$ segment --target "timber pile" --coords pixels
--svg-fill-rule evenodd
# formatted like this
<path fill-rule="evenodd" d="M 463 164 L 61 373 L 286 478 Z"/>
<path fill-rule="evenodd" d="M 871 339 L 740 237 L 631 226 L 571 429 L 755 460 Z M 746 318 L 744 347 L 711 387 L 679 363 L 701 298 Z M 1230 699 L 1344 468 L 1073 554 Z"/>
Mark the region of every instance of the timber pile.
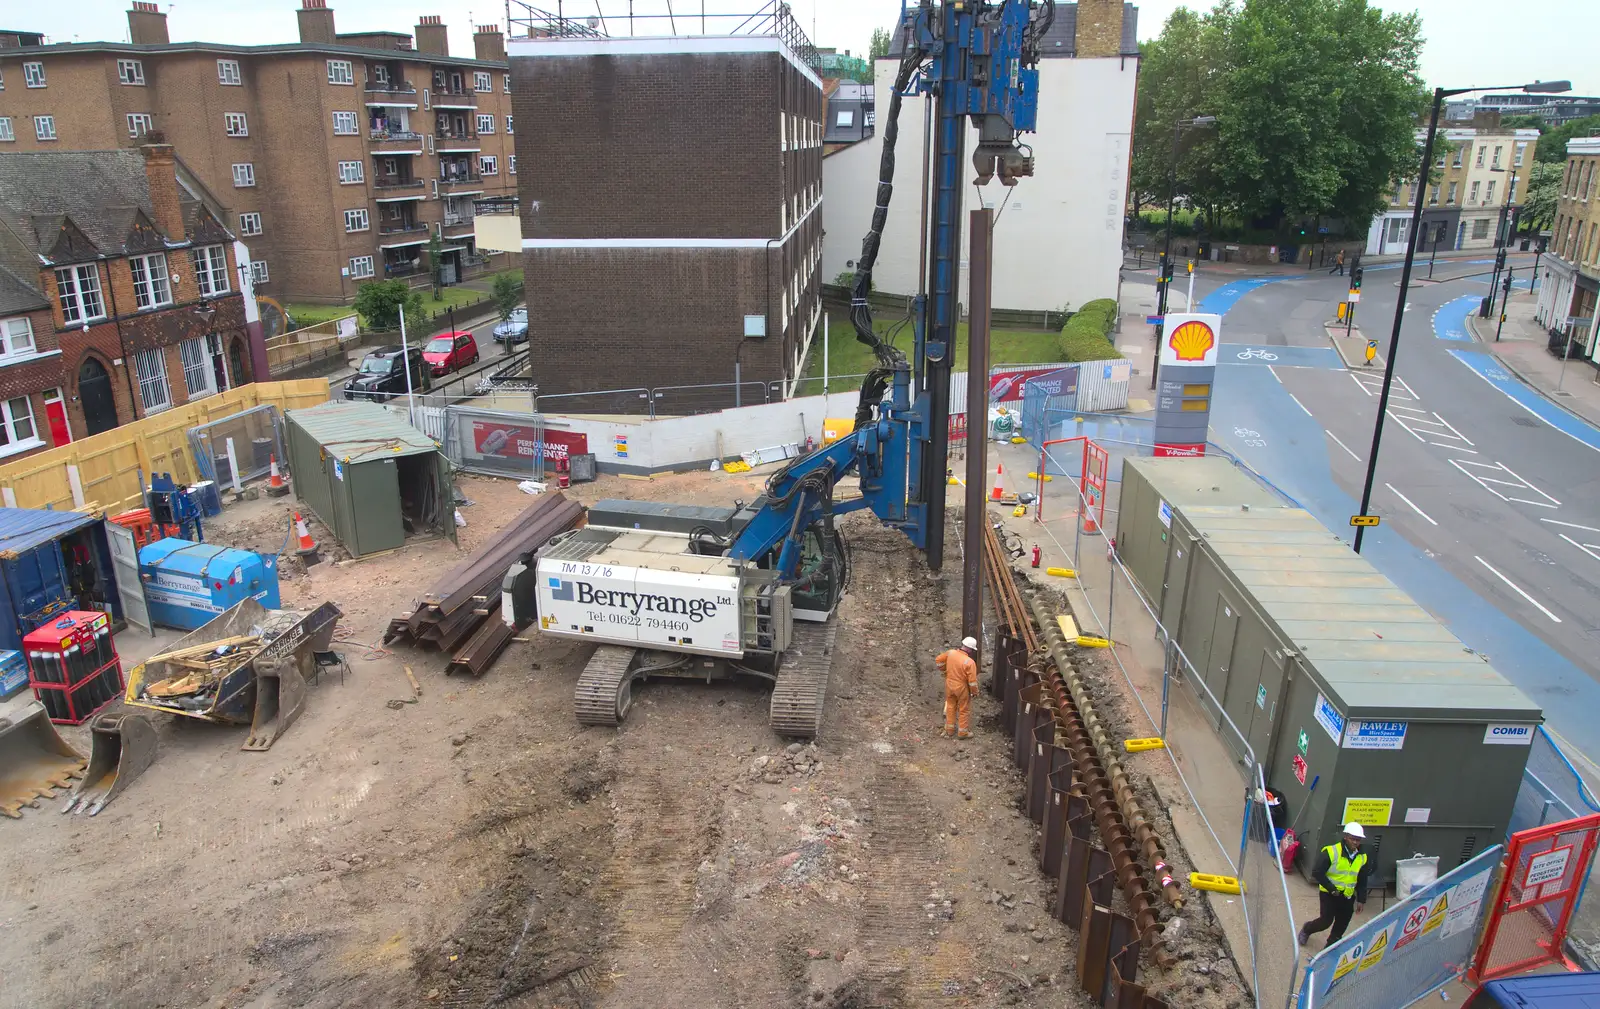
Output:
<path fill-rule="evenodd" d="M 384 637 L 385 644 L 395 641 L 417 647 L 454 652 L 464 641 L 469 643 L 449 666 L 481 674 L 510 640 L 510 633 L 482 633 L 485 623 L 498 623 L 502 581 L 511 564 L 545 544 L 551 537 L 580 525 L 584 514 L 584 506 L 555 492 L 542 495 L 497 536 L 426 589 L 412 613 L 393 618 Z"/>

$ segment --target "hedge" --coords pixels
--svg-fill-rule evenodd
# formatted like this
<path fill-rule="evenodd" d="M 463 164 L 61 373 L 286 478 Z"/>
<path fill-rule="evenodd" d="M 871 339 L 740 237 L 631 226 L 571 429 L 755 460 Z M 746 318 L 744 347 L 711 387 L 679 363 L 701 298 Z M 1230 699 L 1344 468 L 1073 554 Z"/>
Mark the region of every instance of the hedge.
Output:
<path fill-rule="evenodd" d="M 1059 345 L 1063 361 L 1078 362 L 1120 359 L 1124 357 L 1110 341 L 1109 334 L 1117 318 L 1118 304 L 1114 299 L 1097 299 L 1086 304 L 1067 321 L 1062 330 Z"/>

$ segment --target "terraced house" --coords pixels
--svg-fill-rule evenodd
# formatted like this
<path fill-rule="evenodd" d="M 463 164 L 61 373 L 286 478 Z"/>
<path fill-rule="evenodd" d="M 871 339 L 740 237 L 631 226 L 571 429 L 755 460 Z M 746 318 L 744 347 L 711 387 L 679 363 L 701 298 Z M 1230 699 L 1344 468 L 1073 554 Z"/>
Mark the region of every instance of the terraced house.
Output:
<path fill-rule="evenodd" d="M 45 45 L 39 35 L 0 32 L 0 151 L 132 149 L 152 130 L 160 130 L 200 180 L 225 201 L 224 223 L 250 244 L 253 281 L 264 295 L 332 303 L 350 300 L 361 280 L 404 277 L 423 285 L 433 278 L 425 247 L 438 234 L 442 277 L 447 284 L 490 268 L 473 237 L 473 198 L 515 193 L 514 125 L 503 34 L 498 27 L 480 28 L 474 36 L 475 59 L 451 57 L 442 19 L 424 15 L 412 35 L 393 31 L 337 34 L 327 0 L 300 0 L 297 42 L 248 46 L 169 41 L 167 16 L 156 4 L 135 0 L 127 14 L 130 43 L 100 42 Z"/>
<path fill-rule="evenodd" d="M 1547 253 L 1539 265 L 1540 294 L 1535 316 L 1552 334 L 1551 350 L 1600 364 L 1600 331 L 1597 327 L 1597 305 L 1600 301 L 1600 136 L 1572 139 L 1567 144 L 1567 159 L 1561 181 L 1555 223 Z M 1570 337 L 1572 344 L 1568 351 L 1561 337 Z"/>
<path fill-rule="evenodd" d="M 259 336 L 245 248 L 221 222 L 221 206 L 163 143 L 147 143 L 138 151 L 0 153 L 0 460 L 71 442 L 253 380 L 265 359 Z"/>

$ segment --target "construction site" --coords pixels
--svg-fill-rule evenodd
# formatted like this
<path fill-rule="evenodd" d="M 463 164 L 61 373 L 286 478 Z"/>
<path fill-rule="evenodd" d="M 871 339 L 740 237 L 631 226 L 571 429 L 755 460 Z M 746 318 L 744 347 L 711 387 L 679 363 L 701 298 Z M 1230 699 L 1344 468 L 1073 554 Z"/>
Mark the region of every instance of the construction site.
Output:
<path fill-rule="evenodd" d="M 369 1007 L 1113 1007 L 1117 1009 L 1344 1009 L 1471 994 L 1457 979 L 1556 965 L 1600 834 L 1600 817 L 1528 827 L 1528 759 L 1544 711 L 1274 484 L 1207 438 L 1221 317 L 1167 314 L 1155 420 L 1128 414 L 1129 362 L 1057 362 L 1025 371 L 990 366 L 997 211 L 964 191 L 1032 186 L 1041 47 L 1124 31 L 1123 7 L 1008 1 L 908 5 L 895 29 L 894 90 L 880 103 L 881 157 L 847 306 L 826 315 L 819 278 L 823 104 L 817 54 L 785 3 L 681 28 L 510 6 L 505 90 L 518 110 L 526 345 L 448 395 L 418 396 L 402 335 L 391 402 L 360 402 L 321 378 L 248 385 L 0 467 L 0 849 L 0 987 L 5 1005 L 249 1009 Z M 691 205 L 736 182 L 760 198 L 659 221 L 640 211 L 653 179 L 682 169 L 654 140 L 622 137 L 663 116 L 647 78 L 760 81 L 783 165 L 740 146 L 750 125 L 732 116 L 710 128 L 733 153 Z M 892 200 L 923 261 L 904 325 L 875 322 L 872 282 Z M 858 388 L 801 395 L 800 365 L 839 326 L 871 354 Z M 586 95 L 619 105 L 600 119 L 619 136 L 556 147 L 564 107 Z M 735 406 L 680 408 L 691 379 L 727 358 Z M 1308 949 L 1304 928 L 1336 893 L 1365 916 Z M 601 208 L 569 185 L 590 142 L 595 186 L 618 197 Z M 923 135 L 894 154 L 902 98 L 915 98 Z M 1497 924 L 1527 894 L 1550 913 Z M 1471 771 L 1470 790 L 1434 772 L 1442 758 Z"/>

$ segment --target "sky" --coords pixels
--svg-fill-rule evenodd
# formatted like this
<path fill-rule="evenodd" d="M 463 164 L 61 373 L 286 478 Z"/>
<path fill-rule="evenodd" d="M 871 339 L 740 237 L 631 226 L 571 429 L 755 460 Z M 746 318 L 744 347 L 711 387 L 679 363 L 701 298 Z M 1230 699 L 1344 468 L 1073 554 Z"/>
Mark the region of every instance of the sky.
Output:
<path fill-rule="evenodd" d="M 1423 75 L 1429 86 L 1507 85 L 1538 79 L 1571 79 L 1576 95 L 1600 95 L 1600 63 L 1583 50 L 1600 36 L 1600 3 L 1595 0 L 1534 0 L 1520 4 L 1503 0 L 1374 0 L 1383 10 L 1420 12 L 1426 44 L 1420 59 Z M 295 0 L 182 0 L 159 4 L 168 14 L 172 41 L 197 40 L 245 44 L 296 41 Z M 421 14 L 437 14 L 450 27 L 450 52 L 471 56 L 471 24 L 505 21 L 505 4 L 499 0 L 329 0 L 339 32 L 386 29 L 410 32 Z M 126 2 L 122 0 L 77 0 L 38 7 L 8 3 L 2 28 L 42 31 L 53 41 L 126 40 Z M 892 26 L 900 10 L 899 0 L 789 0 L 797 17 L 818 45 L 864 53 L 873 28 Z M 536 0 L 536 5 L 552 11 L 560 2 L 568 16 L 592 15 L 598 8 L 611 17 L 627 13 L 630 0 Z M 1157 36 L 1166 17 L 1182 3 L 1177 0 L 1147 0 L 1138 4 L 1140 39 Z M 681 28 L 698 17 L 700 0 L 633 0 L 635 12 L 662 14 L 671 6 Z M 746 11 L 763 7 L 769 0 L 707 0 L 707 11 Z M 626 34 L 625 21 L 609 22 L 610 34 Z"/>

